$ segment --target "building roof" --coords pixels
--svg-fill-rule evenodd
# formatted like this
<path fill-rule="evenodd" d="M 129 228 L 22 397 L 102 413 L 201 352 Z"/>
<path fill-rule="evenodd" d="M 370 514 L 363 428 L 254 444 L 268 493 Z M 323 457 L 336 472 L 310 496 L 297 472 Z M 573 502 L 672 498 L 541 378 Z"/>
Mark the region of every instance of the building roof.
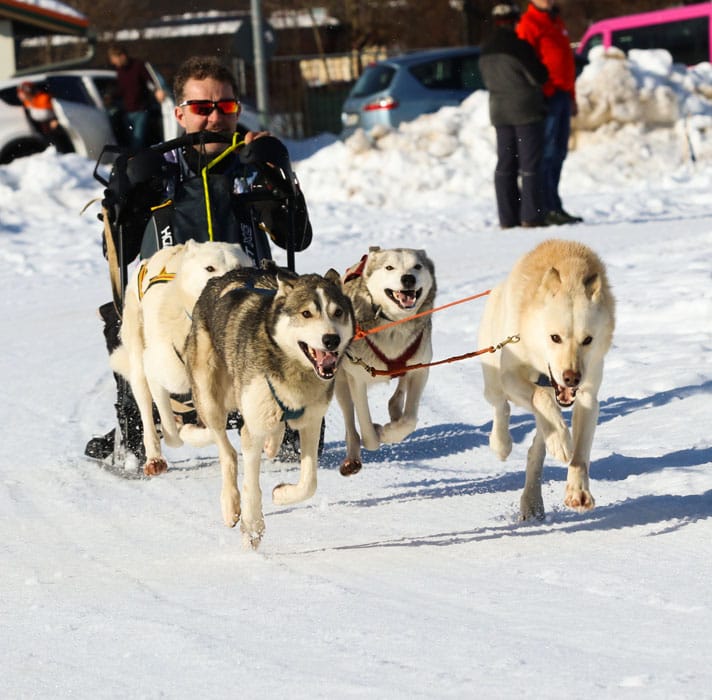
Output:
<path fill-rule="evenodd" d="M 65 4 L 54 0 L 0 0 L 0 19 L 11 20 L 15 26 L 15 35 L 32 36 L 48 34 L 67 34 L 83 36 L 87 34 L 89 23 L 88 18 Z"/>

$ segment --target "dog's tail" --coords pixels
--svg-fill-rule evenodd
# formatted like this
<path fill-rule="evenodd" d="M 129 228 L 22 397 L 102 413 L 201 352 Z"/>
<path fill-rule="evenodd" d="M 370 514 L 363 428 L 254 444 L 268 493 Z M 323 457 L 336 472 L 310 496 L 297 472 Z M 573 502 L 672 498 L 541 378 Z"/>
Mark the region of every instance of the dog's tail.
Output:
<path fill-rule="evenodd" d="M 113 371 L 128 379 L 130 372 L 130 364 L 128 351 L 124 345 L 120 344 L 110 355 L 109 362 Z"/>

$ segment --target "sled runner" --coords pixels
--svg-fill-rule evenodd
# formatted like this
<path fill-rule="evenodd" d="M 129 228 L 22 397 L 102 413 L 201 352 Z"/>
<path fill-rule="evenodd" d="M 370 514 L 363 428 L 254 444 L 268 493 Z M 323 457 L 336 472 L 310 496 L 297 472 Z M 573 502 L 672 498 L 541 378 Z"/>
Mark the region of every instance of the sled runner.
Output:
<path fill-rule="evenodd" d="M 184 243 L 187 239 L 240 243 L 258 267 L 263 260 L 271 260 L 270 241 L 287 251 L 287 267 L 294 272 L 294 255 L 310 245 L 312 234 L 305 201 L 293 172 L 286 147 L 276 137 L 264 136 L 245 145 L 237 134 L 200 132 L 190 134 L 135 152 L 113 146 L 105 146 L 94 169 L 94 178 L 105 187 L 102 208 L 104 254 L 108 262 L 113 302 L 100 307 L 109 354 L 118 347 L 129 265 L 139 255 L 145 259 L 162 247 Z M 128 448 L 142 464 L 144 453 L 140 416 L 127 380 L 115 373 L 117 388 L 117 432 L 90 441 L 85 452 L 88 456 L 122 465 Z M 190 396 L 173 397 L 174 414 L 183 422 L 197 422 Z M 288 428 L 280 456 L 286 461 L 298 458 L 298 434 Z M 208 143 L 224 143 L 229 146 L 217 156 L 208 156 L 202 148 Z M 102 176 L 98 167 L 111 156 L 114 162 L 109 178 Z M 187 170 L 187 155 L 199 159 L 200 169 Z M 228 428 L 241 428 L 241 416 L 230 415 Z M 235 151 L 237 156 L 228 161 L 222 160 Z M 324 428 L 322 424 L 321 450 Z"/>

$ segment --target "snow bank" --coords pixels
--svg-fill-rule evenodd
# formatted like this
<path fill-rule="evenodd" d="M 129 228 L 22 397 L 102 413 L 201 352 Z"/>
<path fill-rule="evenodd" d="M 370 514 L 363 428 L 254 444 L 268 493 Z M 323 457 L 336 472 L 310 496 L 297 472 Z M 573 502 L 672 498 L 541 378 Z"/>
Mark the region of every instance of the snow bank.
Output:
<path fill-rule="evenodd" d="M 573 187 L 576 192 L 615 189 L 623 183 L 649 182 L 651 171 L 659 172 L 662 179 L 670 177 L 678 181 L 686 177 L 694 154 L 698 162 L 712 156 L 712 67 L 708 62 L 689 68 L 673 63 L 668 51 L 631 51 L 628 57 L 616 49 L 605 51 L 601 48 L 591 51 L 591 60 L 577 81 L 579 114 L 575 121 L 570 153 L 563 170 L 562 193 Z M 382 126 L 367 133 L 360 129 L 344 141 L 334 140 L 329 146 L 321 139 L 318 151 L 309 157 L 303 148 L 293 155 L 300 180 L 311 201 L 350 202 L 385 208 L 447 206 L 468 200 L 493 197 L 492 176 L 496 160 L 495 137 L 488 115 L 488 92 L 478 90 L 457 107 L 447 107 L 391 130 Z M 607 151 L 611 157 L 601 159 L 600 152 Z"/>

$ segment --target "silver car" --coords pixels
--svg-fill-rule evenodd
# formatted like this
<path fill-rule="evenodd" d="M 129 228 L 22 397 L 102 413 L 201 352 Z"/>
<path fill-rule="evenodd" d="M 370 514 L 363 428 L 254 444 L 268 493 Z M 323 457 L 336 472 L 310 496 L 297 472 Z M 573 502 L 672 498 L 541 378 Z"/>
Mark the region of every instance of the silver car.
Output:
<path fill-rule="evenodd" d="M 91 159 L 97 159 L 104 145 L 118 143 L 118 115 L 114 101 L 117 82 L 114 70 L 86 69 L 47 72 L 20 76 L 0 81 L 0 164 L 9 162 L 15 158 L 39 152 L 46 148 L 47 142 L 30 121 L 17 95 L 17 86 L 24 81 L 41 84 L 53 95 L 52 104 L 58 120 L 64 129 L 75 152 Z M 173 114 L 174 106 L 173 100 L 168 95 L 161 105 L 156 105 L 153 121 L 153 139 L 159 141 L 177 137 L 178 126 Z M 162 78 L 154 71 L 155 80 L 160 84 L 164 84 Z"/>
<path fill-rule="evenodd" d="M 476 90 L 485 89 L 478 67 L 479 47 L 460 47 L 415 52 L 383 60 L 366 68 L 350 92 L 342 108 L 342 135 L 346 136 L 359 127 L 368 130 L 377 125 L 395 127 L 402 122 L 412 120 L 423 114 L 434 112 L 446 105 L 456 105 Z"/>

